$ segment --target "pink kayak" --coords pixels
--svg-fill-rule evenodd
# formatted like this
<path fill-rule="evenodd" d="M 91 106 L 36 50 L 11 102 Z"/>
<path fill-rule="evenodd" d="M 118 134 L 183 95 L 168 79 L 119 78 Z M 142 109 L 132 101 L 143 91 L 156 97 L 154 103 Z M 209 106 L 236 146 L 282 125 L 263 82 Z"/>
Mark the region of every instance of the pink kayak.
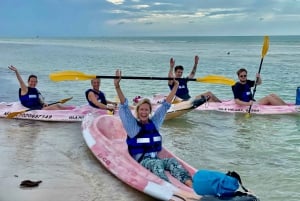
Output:
<path fill-rule="evenodd" d="M 92 113 L 97 113 L 98 115 L 109 114 L 109 111 L 100 109 L 94 108 L 88 105 L 81 106 L 69 106 L 69 110 L 33 110 L 22 113 L 14 117 L 16 119 L 23 119 L 43 121 L 71 122 L 81 122 L 85 114 Z M 193 100 L 176 104 L 172 104 L 170 109 L 168 111 L 165 120 L 173 119 L 187 113 L 187 112 L 191 111 L 197 107 L 201 104 L 203 104 L 203 101 L 196 100 L 192 101 Z M 13 102 L 9 103 L 1 102 L 0 105 L 0 117 L 6 118 L 8 114 L 21 111 L 28 109 L 20 104 L 20 102 Z M 153 105 L 154 112 L 158 105 Z M 116 110 L 115 114 L 117 115 L 118 113 Z M 131 111 L 134 113 L 134 110 Z"/>
<path fill-rule="evenodd" d="M 153 174 L 138 163 L 129 155 L 126 142 L 127 135 L 118 116 L 104 115 L 100 116 L 92 114 L 87 114 L 82 121 L 82 134 L 87 145 L 91 151 L 104 167 L 122 181 L 137 190 L 160 200 L 187 201 L 197 200 L 204 201 L 219 201 L 219 199 L 215 197 L 201 197 L 196 194 L 193 189 L 183 184 L 167 173 L 171 182 L 171 183 L 165 181 Z M 196 169 L 177 157 L 165 148 L 160 153 L 159 157 L 175 157 L 193 176 L 196 171 Z M 234 197 L 234 199 L 228 199 L 228 201 L 234 200 L 237 201 L 252 201 L 259 200 L 255 197 L 251 196 L 242 196 L 240 197 Z"/>
<path fill-rule="evenodd" d="M 33 110 L 22 113 L 14 117 L 16 119 L 39 120 L 37 121 L 48 121 L 69 122 L 81 122 L 85 114 L 92 112 L 96 113 L 100 115 L 105 114 L 107 114 L 107 111 L 98 109 L 92 107 L 87 105 L 82 105 L 84 106 L 69 106 L 69 110 Z M 16 112 L 28 109 L 20 104 L 20 102 L 12 102 L 8 103 L 2 102 L 0 104 L 0 117 L 2 118 L 6 118 L 9 113 Z"/>
<path fill-rule="evenodd" d="M 249 109 L 249 106 L 240 106 L 236 104 L 235 104 L 234 100 L 229 100 L 225 101 L 222 101 L 222 103 L 216 102 L 207 102 L 203 104 L 196 108 L 196 110 L 200 110 L 202 111 L 209 110 L 222 112 L 235 113 L 247 113 Z M 279 106 L 264 105 L 254 104 L 251 109 L 251 113 L 258 114 L 300 114 L 300 105 L 291 104 Z"/>

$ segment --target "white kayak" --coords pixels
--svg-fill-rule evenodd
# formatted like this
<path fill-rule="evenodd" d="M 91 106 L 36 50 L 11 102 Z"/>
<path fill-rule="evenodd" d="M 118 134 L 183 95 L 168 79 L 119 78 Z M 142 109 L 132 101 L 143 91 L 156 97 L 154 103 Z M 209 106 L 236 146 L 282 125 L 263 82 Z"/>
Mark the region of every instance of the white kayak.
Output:
<path fill-rule="evenodd" d="M 240 106 L 236 104 L 235 104 L 234 100 L 223 100 L 221 103 L 217 102 L 207 102 L 203 104 L 196 108 L 196 110 L 207 111 L 207 110 L 231 113 L 247 113 L 249 110 L 249 106 Z M 250 113 L 255 114 L 263 114 L 261 115 L 268 114 L 300 114 L 300 105 L 291 104 L 278 106 L 266 105 L 253 104 L 251 108 L 251 109 Z"/>
<path fill-rule="evenodd" d="M 192 188 L 190 188 L 177 180 L 168 173 L 169 178 L 171 183 L 165 181 L 153 174 L 138 163 L 129 155 L 126 142 L 127 134 L 123 127 L 119 117 L 110 115 L 104 115 L 100 116 L 92 114 L 87 114 L 82 121 L 82 134 L 87 145 L 91 151 L 104 167 L 119 179 L 133 188 L 160 200 L 185 201 L 193 201 L 197 200 L 204 201 L 221 201 L 218 198 L 209 196 L 199 197 Z M 158 157 L 174 157 L 194 176 L 196 169 L 177 157 L 167 149 L 163 148 Z M 259 199 L 250 195 L 248 196 L 236 196 L 231 199 L 226 200 L 228 201 L 255 201 Z"/>

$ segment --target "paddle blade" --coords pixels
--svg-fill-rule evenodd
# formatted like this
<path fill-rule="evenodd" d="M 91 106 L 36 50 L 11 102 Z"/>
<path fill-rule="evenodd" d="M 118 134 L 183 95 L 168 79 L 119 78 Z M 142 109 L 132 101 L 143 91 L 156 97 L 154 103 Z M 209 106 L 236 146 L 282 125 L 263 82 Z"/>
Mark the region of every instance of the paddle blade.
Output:
<path fill-rule="evenodd" d="M 250 118 L 251 116 L 249 112 L 248 111 L 245 115 L 245 118 Z"/>
<path fill-rule="evenodd" d="M 265 35 L 264 40 L 262 51 L 262 58 L 265 58 L 263 57 L 267 54 L 269 47 L 269 38 L 270 37 L 266 36 Z"/>
<path fill-rule="evenodd" d="M 74 97 L 70 97 L 70 98 L 63 99 L 57 102 L 62 104 L 72 99 Z"/>
<path fill-rule="evenodd" d="M 78 71 L 59 71 L 61 72 L 51 73 L 49 76 L 50 80 L 57 82 L 62 81 L 69 81 L 86 80 L 90 80 L 96 78 L 96 75 L 88 75 Z"/>
<path fill-rule="evenodd" d="M 202 78 L 196 78 L 197 83 L 198 82 L 201 82 L 215 84 L 220 84 L 227 85 L 231 86 L 235 84 L 235 81 L 234 80 L 223 76 L 215 75 L 210 75 L 206 76 Z"/>
<path fill-rule="evenodd" d="M 24 110 L 16 112 L 12 112 L 7 115 L 6 118 L 11 119 L 15 117 L 20 114 L 24 113 L 28 111 L 28 109 L 26 110 Z"/>

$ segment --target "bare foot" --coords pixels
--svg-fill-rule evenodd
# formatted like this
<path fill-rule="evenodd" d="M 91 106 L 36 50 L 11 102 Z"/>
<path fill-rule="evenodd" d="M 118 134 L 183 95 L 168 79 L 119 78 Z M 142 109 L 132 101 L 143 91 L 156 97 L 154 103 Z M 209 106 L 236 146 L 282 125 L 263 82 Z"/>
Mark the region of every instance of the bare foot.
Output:
<path fill-rule="evenodd" d="M 185 181 L 185 185 L 186 185 L 192 188 L 193 184 L 191 179 Z"/>

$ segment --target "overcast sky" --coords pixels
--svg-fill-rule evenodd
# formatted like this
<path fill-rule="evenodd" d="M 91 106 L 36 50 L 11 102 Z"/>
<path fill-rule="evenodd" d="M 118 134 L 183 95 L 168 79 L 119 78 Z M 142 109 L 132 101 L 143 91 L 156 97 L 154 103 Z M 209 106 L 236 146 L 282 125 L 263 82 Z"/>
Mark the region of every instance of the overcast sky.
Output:
<path fill-rule="evenodd" d="M 154 0 L 45 0 L 0 0 L 0 37 L 33 37 L 37 36 L 44 37 L 56 37 L 115 36 L 202 36 L 225 35 L 300 35 L 300 0 Z"/>

